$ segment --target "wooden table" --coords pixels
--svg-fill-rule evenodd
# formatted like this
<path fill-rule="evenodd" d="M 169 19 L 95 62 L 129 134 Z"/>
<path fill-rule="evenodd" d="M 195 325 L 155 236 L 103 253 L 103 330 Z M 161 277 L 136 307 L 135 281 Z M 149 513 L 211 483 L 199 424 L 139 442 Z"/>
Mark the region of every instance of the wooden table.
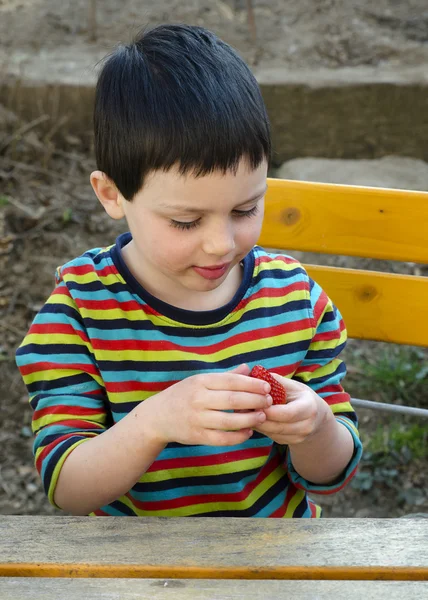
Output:
<path fill-rule="evenodd" d="M 345 599 L 377 598 L 383 600 L 428 598 L 428 519 L 342 519 L 298 520 L 211 518 L 185 518 L 179 519 L 107 517 L 103 518 L 65 517 L 0 516 L 0 599 L 5 600 L 101 599 L 105 600 L 158 599 L 190 600 L 197 599 L 246 599 L 250 600 L 304 598 L 331 599 L 332 594 Z"/>

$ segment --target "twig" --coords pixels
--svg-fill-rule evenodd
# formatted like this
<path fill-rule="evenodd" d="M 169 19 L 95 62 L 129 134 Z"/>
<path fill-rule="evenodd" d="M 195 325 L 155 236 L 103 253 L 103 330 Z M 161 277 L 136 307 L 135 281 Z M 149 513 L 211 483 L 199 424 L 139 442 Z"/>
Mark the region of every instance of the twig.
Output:
<path fill-rule="evenodd" d="M 89 0 L 89 30 L 90 34 L 89 37 L 90 41 L 97 41 L 97 13 L 96 15 L 97 4 L 96 0 Z"/>
<path fill-rule="evenodd" d="M 62 180 L 74 185 L 76 183 L 68 178 L 70 177 L 63 176 L 56 171 L 46 169 L 41 167 L 37 167 L 21 162 L 12 160 L 7 157 L 2 157 L 1 161 L 6 164 L 23 170 L 42 175 L 46 175 L 55 179 Z"/>
<path fill-rule="evenodd" d="M 39 220 L 44 214 L 47 210 L 42 206 L 36 210 L 28 207 L 23 204 L 18 200 L 9 196 L 6 196 L 7 202 L 12 205 L 26 214 L 31 218 L 35 220 Z"/>
<path fill-rule="evenodd" d="M 25 335 L 25 330 L 21 330 L 8 323 L 1 321 L 0 322 L 0 328 L 1 328 L 19 335 L 21 336 Z"/>
<path fill-rule="evenodd" d="M 254 42 L 257 40 L 257 34 L 255 18 L 252 0 L 247 0 L 247 16 L 248 26 L 251 33 L 252 38 Z"/>
<path fill-rule="evenodd" d="M 4 140 L 0 146 L 0 153 L 4 150 L 16 139 L 23 134 L 27 132 L 38 125 L 50 119 L 50 116 L 46 115 L 41 115 L 29 123 L 25 124 Z"/>

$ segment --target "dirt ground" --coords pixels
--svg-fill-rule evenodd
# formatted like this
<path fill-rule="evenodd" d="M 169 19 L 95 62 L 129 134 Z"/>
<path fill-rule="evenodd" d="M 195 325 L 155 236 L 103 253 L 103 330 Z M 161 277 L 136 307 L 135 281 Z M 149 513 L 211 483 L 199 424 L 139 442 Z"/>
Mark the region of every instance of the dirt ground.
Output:
<path fill-rule="evenodd" d="M 88 175 L 95 166 L 88 145 L 68 131 L 55 132 L 55 124 L 47 130 L 42 122 L 28 126 L 0 106 L 0 492 L 0 514 L 47 514 L 56 512 L 46 501 L 32 463 L 31 413 L 25 389 L 14 363 L 14 352 L 52 288 L 54 268 L 89 248 L 112 243 L 117 235 L 125 230 L 125 223 L 111 221 L 98 204 L 89 185 Z M 251 65 L 286 66 L 290 68 L 396 64 L 421 65 L 428 57 L 428 7 L 425 0 L 378 0 L 377 4 L 369 0 L 299 0 L 253 0 L 256 40 L 245 2 L 237 0 L 159 0 L 155 2 L 98 0 L 95 21 L 90 19 L 89 0 L 66 3 L 55 0 L 0 0 L 0 49 L 10 52 L 68 47 L 72 49 L 98 48 L 107 50 L 118 41 L 129 39 L 142 23 L 154 24 L 170 20 L 200 24 L 212 29 L 237 48 Z M 428 476 L 422 462 L 399 455 L 391 458 L 368 458 L 363 470 L 375 481 L 369 486 L 361 481 L 358 489 L 350 487 L 333 498 L 321 500 L 326 516 L 386 517 L 428 511 Z M 360 417 L 363 430 L 368 433 L 388 422 L 388 418 L 361 410 Z M 370 344 L 351 342 L 350 346 L 351 368 L 353 355 L 375 352 Z M 416 490 L 421 492 L 407 495 L 402 490 Z M 97 41 L 90 41 L 95 32 Z"/>
<path fill-rule="evenodd" d="M 151 25 L 166 22 L 183 22 L 201 25 L 211 29 L 237 48 L 249 63 L 273 67 L 304 68 L 325 66 L 331 68 L 348 66 L 393 64 L 412 65 L 426 64 L 428 53 L 428 9 L 426 0 L 301 0 L 252 0 L 253 14 L 247 10 L 247 0 L 124 0 L 77 0 L 73 2 L 59 2 L 55 0 L 0 0 L 0 46 L 4 49 L 37 52 L 40 48 L 53 50 L 72 47 L 75 51 L 91 47 L 107 50 L 119 41 L 128 41 L 142 25 Z"/>

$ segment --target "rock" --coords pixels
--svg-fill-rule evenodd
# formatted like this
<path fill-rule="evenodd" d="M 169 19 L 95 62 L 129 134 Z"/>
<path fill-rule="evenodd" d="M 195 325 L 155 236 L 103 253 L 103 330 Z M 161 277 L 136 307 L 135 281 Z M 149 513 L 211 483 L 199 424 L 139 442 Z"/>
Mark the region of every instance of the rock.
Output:
<path fill-rule="evenodd" d="M 389 156 L 379 159 L 360 159 L 356 160 L 346 159 L 334 159 L 308 158 L 294 159 L 285 163 L 274 172 L 276 177 L 286 179 L 312 181 L 317 181 L 325 183 L 331 183 L 402 189 L 428 191 L 428 163 L 421 160 L 402 157 Z"/>

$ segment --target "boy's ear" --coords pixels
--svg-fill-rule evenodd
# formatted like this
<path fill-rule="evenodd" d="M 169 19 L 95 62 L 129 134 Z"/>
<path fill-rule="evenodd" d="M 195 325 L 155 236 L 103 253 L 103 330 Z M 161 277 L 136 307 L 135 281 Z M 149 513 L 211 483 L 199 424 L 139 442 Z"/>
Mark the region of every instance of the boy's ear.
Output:
<path fill-rule="evenodd" d="M 90 182 L 95 193 L 108 215 L 114 219 L 118 220 L 124 217 L 125 215 L 123 208 L 123 203 L 126 202 L 111 179 L 109 179 L 107 175 L 101 171 L 93 171 L 90 176 Z"/>

